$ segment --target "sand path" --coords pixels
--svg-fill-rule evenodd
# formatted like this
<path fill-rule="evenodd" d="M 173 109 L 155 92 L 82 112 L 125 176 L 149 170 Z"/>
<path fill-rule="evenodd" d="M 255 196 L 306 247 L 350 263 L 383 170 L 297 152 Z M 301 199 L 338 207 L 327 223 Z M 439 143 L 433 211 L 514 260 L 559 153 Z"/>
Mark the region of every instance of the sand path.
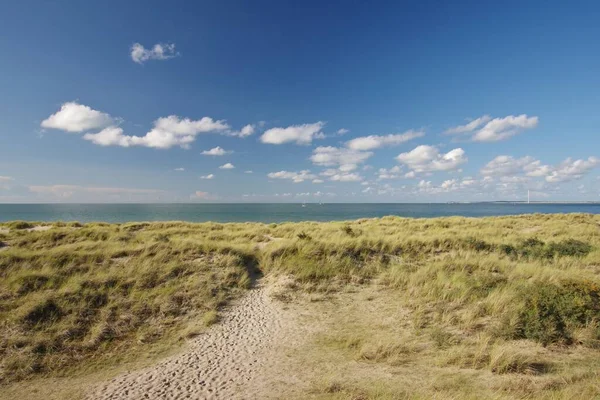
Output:
<path fill-rule="evenodd" d="M 220 323 L 214 326 L 205 333 L 191 340 L 187 349 L 182 353 L 166 359 L 153 366 L 140 370 L 125 373 L 96 388 L 88 395 L 88 399 L 246 399 L 263 398 L 264 392 L 270 385 L 268 374 L 260 372 L 272 367 L 271 361 L 277 358 L 278 348 L 293 335 L 295 324 L 281 304 L 269 296 L 264 286 L 259 284 L 225 312 Z"/>

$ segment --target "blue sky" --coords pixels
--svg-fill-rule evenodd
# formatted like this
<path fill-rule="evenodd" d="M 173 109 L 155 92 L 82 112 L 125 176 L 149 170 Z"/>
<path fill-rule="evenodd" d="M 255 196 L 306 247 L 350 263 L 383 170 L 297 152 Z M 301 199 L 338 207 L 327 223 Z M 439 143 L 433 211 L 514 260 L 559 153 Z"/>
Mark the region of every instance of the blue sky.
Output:
<path fill-rule="evenodd" d="M 535 200 L 599 200 L 600 54 L 598 48 L 600 4 L 579 2 L 471 2 L 261 1 L 196 2 L 12 2 L 0 5 L 0 202 L 288 202 L 309 201 L 344 202 L 418 202 L 492 200 L 524 200 L 528 189 Z"/>

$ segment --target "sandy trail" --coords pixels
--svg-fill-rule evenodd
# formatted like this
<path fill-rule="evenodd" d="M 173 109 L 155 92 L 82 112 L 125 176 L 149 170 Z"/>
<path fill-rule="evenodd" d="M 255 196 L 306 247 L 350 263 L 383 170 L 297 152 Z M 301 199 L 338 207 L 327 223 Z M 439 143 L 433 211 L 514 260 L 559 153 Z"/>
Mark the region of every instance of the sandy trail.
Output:
<path fill-rule="evenodd" d="M 269 296 L 265 287 L 259 284 L 224 313 L 221 322 L 191 341 L 184 353 L 173 356 L 145 369 L 125 373 L 96 388 L 88 395 L 88 399 L 250 399 L 263 397 L 260 393 L 270 385 L 268 375 L 261 373 L 277 356 L 277 348 L 291 336 L 295 324 L 281 304 Z"/>

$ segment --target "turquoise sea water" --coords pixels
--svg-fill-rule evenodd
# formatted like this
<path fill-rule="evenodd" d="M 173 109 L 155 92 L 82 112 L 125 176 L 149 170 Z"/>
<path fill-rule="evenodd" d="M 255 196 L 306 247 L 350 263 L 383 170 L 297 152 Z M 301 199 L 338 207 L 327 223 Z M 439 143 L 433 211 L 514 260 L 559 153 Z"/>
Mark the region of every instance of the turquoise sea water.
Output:
<path fill-rule="evenodd" d="M 143 221 L 236 222 L 245 222 L 254 221 L 266 223 L 292 221 L 324 221 L 379 217 L 391 215 L 409 217 L 465 216 L 470 217 L 510 215 L 533 213 L 600 213 L 600 204 L 524 204 L 494 203 L 454 204 L 345 204 L 332 203 L 328 204 L 257 204 L 0 204 L 0 221 L 24 220 L 31 221 L 71 221 L 88 222 L 92 221 L 115 222 Z"/>

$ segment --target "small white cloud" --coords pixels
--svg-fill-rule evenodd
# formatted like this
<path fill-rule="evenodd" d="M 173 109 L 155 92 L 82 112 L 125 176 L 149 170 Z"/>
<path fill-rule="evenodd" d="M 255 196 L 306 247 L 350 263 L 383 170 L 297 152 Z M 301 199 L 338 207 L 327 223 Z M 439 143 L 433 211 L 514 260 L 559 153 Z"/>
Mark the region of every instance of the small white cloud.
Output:
<path fill-rule="evenodd" d="M 234 165 L 230 163 L 226 163 L 226 164 L 219 166 L 219 169 L 234 169 L 235 167 Z"/>
<path fill-rule="evenodd" d="M 15 180 L 12 177 L 6 176 L 0 176 L 0 182 L 7 182 Z"/>
<path fill-rule="evenodd" d="M 341 171 L 348 172 L 357 168 L 359 164 L 364 162 L 374 154 L 371 152 L 363 152 L 350 149 L 333 147 L 331 146 L 320 146 L 313 150 L 313 153 L 310 159 L 315 165 L 326 166 L 328 167 L 335 166 L 339 167 Z"/>
<path fill-rule="evenodd" d="M 452 135 L 453 134 L 457 134 L 468 133 L 473 131 L 491 120 L 491 118 L 488 114 L 478 118 L 471 121 L 465 125 L 458 126 L 448 129 L 443 133 Z"/>
<path fill-rule="evenodd" d="M 60 110 L 40 123 L 42 128 L 55 129 L 62 130 L 67 132 L 76 133 L 82 132 L 87 130 L 104 128 L 115 123 L 114 119 L 108 114 L 95 110 L 87 106 L 73 102 L 67 102 L 62 105 Z"/>
<path fill-rule="evenodd" d="M 167 60 L 178 56 L 179 54 L 175 49 L 175 44 L 169 43 L 165 44 L 159 43 L 154 45 L 151 49 L 147 49 L 139 43 L 134 43 L 130 50 L 130 55 L 133 61 L 139 64 L 143 64 L 145 62 L 149 60 Z"/>
<path fill-rule="evenodd" d="M 181 167 L 173 169 L 176 171 L 182 172 L 180 171 L 185 171 L 185 168 Z"/>
<path fill-rule="evenodd" d="M 247 170 L 243 172 L 246 174 L 253 174 L 253 171 L 251 170 Z"/>
<path fill-rule="evenodd" d="M 451 128 L 444 132 L 448 134 L 472 134 L 471 140 L 481 142 L 490 142 L 504 140 L 509 138 L 519 133 L 524 130 L 535 128 L 538 124 L 539 120 L 537 116 L 529 117 L 525 114 L 516 116 L 510 115 L 503 118 L 497 118 L 491 119 L 491 116 L 485 115 L 476 119 L 467 124 Z"/>
<path fill-rule="evenodd" d="M 201 155 L 217 156 L 221 156 L 233 153 L 232 151 L 227 151 L 222 148 L 221 149 L 220 145 L 209 150 L 202 151 Z"/>
<path fill-rule="evenodd" d="M 310 144 L 313 139 L 324 137 L 321 131 L 325 123 L 320 121 L 312 124 L 295 125 L 284 128 L 272 128 L 264 132 L 260 138 L 260 142 L 279 145 L 290 142 L 294 142 L 297 144 L 303 145 Z"/>
<path fill-rule="evenodd" d="M 417 173 L 425 172 L 444 171 L 454 170 L 467 161 L 464 150 L 461 148 L 454 149 L 442 155 L 434 146 L 421 145 L 409 152 L 399 154 L 396 158 L 399 162 L 405 164 L 412 170 Z"/>
<path fill-rule="evenodd" d="M 397 166 L 395 166 L 389 169 L 384 168 L 380 168 L 377 173 L 378 177 L 378 180 L 383 180 L 396 179 L 400 177 L 401 167 Z"/>
<path fill-rule="evenodd" d="M 284 179 L 291 180 L 295 183 L 299 183 L 308 180 L 317 179 L 317 175 L 311 174 L 309 170 L 304 170 L 297 172 L 286 171 L 282 170 L 283 171 L 267 173 L 267 176 L 272 179 Z"/>
<path fill-rule="evenodd" d="M 246 137 L 251 135 L 255 132 L 255 128 L 254 125 L 248 124 L 241 129 L 240 132 L 239 136 L 242 137 Z"/>
<path fill-rule="evenodd" d="M 350 130 L 343 128 L 339 129 L 336 133 L 339 137 L 340 136 L 344 135 L 350 132 Z"/>
<path fill-rule="evenodd" d="M 421 137 L 426 134 L 422 131 L 416 131 L 410 130 L 401 134 L 392 134 L 380 136 L 376 135 L 372 135 L 363 137 L 359 137 L 351 140 L 346 143 L 347 147 L 354 150 L 364 151 L 377 149 L 386 146 L 392 146 L 401 144 L 413 139 Z"/>
<path fill-rule="evenodd" d="M 319 179 L 314 179 L 313 178 L 312 183 L 316 184 L 320 184 L 324 182 L 323 180 Z"/>
<path fill-rule="evenodd" d="M 82 137 L 86 140 L 90 141 L 95 144 L 101 146 L 115 146 L 128 147 L 134 144 L 133 137 L 124 135 L 123 133 L 123 129 L 119 127 L 112 126 L 107 128 L 106 128 L 97 133 L 87 133 Z"/>
<path fill-rule="evenodd" d="M 590 157 L 586 160 L 573 160 L 569 157 L 561 163 L 546 177 L 546 181 L 551 183 L 572 181 L 580 179 L 587 173 L 600 164 L 600 159 L 594 157 Z"/>
<path fill-rule="evenodd" d="M 339 173 L 331 176 L 330 179 L 331 181 L 350 182 L 359 182 L 363 180 L 362 176 L 356 173 Z"/>
<path fill-rule="evenodd" d="M 215 175 L 213 174 L 207 174 L 209 175 L 200 176 L 200 179 L 206 180 L 210 180 L 214 179 Z"/>
<path fill-rule="evenodd" d="M 480 171 L 483 176 L 504 176 L 513 175 L 519 173 L 529 165 L 537 161 L 532 157 L 528 156 L 516 159 L 511 156 L 501 155 L 495 158 L 484 166 Z"/>

